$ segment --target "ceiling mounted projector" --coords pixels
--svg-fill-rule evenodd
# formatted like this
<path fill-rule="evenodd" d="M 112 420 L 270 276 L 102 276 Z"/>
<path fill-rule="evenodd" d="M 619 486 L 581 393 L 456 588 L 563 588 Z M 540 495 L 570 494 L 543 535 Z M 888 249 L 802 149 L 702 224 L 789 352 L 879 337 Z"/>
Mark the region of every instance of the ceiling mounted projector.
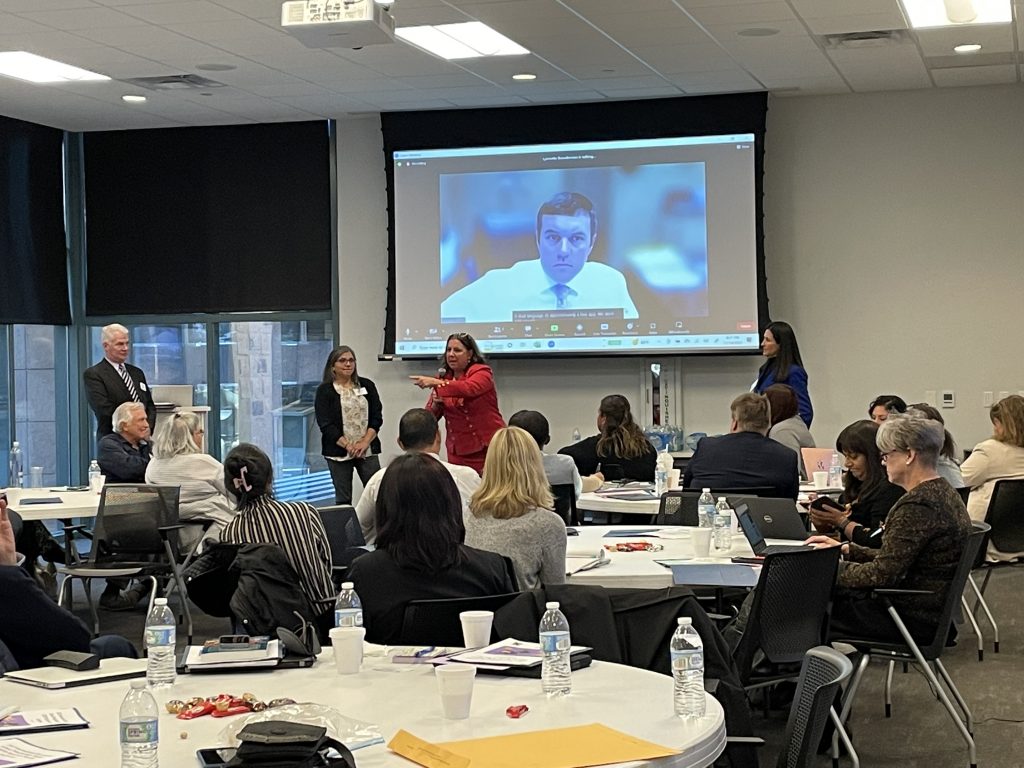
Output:
<path fill-rule="evenodd" d="M 386 9 L 372 0 L 290 0 L 282 4 L 281 27 L 309 48 L 337 47 L 346 48 L 360 48 L 364 46 L 394 42 L 394 19 Z"/>

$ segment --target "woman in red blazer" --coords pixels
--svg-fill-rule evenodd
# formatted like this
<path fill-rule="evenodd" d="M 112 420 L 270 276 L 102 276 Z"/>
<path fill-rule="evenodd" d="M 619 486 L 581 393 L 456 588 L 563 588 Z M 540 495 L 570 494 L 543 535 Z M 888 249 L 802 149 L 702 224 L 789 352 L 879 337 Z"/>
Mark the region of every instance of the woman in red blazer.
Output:
<path fill-rule="evenodd" d="M 450 335 L 447 341 L 444 366 L 441 378 L 429 376 L 411 376 L 412 381 L 419 387 L 433 389 L 426 406 L 439 419 L 444 416 L 446 424 L 446 449 L 449 462 L 471 467 L 478 472 L 482 472 L 488 444 L 496 431 L 504 427 L 505 423 L 498 409 L 497 396 L 492 373 L 472 336 L 463 332 Z"/>

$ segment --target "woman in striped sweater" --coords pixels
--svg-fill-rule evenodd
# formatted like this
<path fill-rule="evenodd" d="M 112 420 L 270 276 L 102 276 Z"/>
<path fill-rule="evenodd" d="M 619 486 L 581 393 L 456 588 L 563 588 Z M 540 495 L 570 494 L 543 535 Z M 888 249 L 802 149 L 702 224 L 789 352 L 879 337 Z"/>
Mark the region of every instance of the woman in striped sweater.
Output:
<path fill-rule="evenodd" d="M 319 616 L 331 611 L 335 597 L 331 576 L 331 557 L 326 533 L 316 509 L 305 502 L 283 502 L 275 499 L 272 492 L 273 472 L 269 457 L 255 445 L 242 443 L 230 451 L 224 462 L 225 485 L 237 501 L 237 515 L 221 532 L 221 542 L 236 544 L 261 543 L 274 544 L 280 547 L 298 575 L 301 588 Z"/>

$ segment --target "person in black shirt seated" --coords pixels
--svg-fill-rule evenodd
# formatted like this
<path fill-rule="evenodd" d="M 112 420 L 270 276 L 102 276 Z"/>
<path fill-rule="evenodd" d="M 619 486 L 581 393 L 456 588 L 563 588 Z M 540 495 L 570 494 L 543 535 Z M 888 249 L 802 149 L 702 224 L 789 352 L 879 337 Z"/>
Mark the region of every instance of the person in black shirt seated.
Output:
<path fill-rule="evenodd" d="M 626 479 L 653 482 L 657 453 L 634 420 L 631 413 L 629 401 L 623 395 L 613 394 L 602 398 L 598 411 L 597 424 L 600 434 L 592 436 L 572 445 L 561 448 L 558 453 L 570 456 L 574 461 L 581 476 L 593 475 L 600 471 L 606 480 Z"/>
<path fill-rule="evenodd" d="M 732 400 L 730 434 L 702 438 L 684 472 L 683 487 L 700 489 L 771 488 L 775 497 L 797 499 L 799 487 L 799 477 L 797 455 L 793 450 L 767 437 L 771 421 L 770 403 L 764 395 L 745 393 Z"/>
<path fill-rule="evenodd" d="M 150 428 L 145 409 L 142 403 L 130 401 L 121 404 L 116 408 L 112 417 L 114 432 L 101 438 L 98 444 L 98 453 L 97 460 L 107 483 L 144 483 L 146 470 L 152 456 L 150 438 Z"/>
<path fill-rule="evenodd" d="M 838 531 L 844 541 L 851 541 L 865 547 L 880 548 L 882 544 L 882 527 L 888 512 L 906 491 L 889 481 L 876 441 L 880 422 L 860 420 L 846 427 L 837 438 L 836 449 L 844 455 L 846 471 L 843 476 L 844 490 L 839 501 L 845 510 L 841 511 L 831 508 L 810 510 L 811 520 L 817 530 L 824 533 Z"/>
<path fill-rule="evenodd" d="M 377 529 L 376 550 L 355 560 L 350 568 L 350 577 L 362 602 L 367 642 L 392 645 L 400 642 L 405 605 L 412 600 L 483 596 L 514 592 L 515 588 L 504 558 L 500 555 L 464 546 L 465 532 L 461 501 L 456 484 L 445 466 L 432 457 L 418 452 L 397 457 L 387 468 L 378 490 L 376 513 Z"/>

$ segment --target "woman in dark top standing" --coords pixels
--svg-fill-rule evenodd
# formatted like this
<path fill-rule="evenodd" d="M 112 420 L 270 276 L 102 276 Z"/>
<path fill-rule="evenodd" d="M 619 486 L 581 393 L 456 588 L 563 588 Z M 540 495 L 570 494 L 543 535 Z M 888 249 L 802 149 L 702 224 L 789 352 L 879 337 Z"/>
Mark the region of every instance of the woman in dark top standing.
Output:
<path fill-rule="evenodd" d="M 876 442 L 879 423 L 862 419 L 850 425 L 841 432 L 836 442 L 836 450 L 844 455 L 846 471 L 843 476 L 844 490 L 840 498 L 844 511 L 810 509 L 811 520 L 817 530 L 824 532 L 838 531 L 844 541 L 851 541 L 868 548 L 879 548 L 882 544 L 881 528 L 890 510 L 905 491 L 889 481 Z"/>
<path fill-rule="evenodd" d="M 372 381 L 357 374 L 355 351 L 343 344 L 331 352 L 325 365 L 323 381 L 317 389 L 315 401 L 315 415 L 322 434 L 322 451 L 327 463 L 335 490 L 336 504 L 352 504 L 352 476 L 354 468 L 364 486 L 371 476 L 380 469 L 379 456 L 381 446 L 378 434 L 383 422 L 381 402 L 376 387 Z"/>
<path fill-rule="evenodd" d="M 442 463 L 432 456 L 416 452 L 402 455 L 390 463 L 379 485 L 376 510 L 378 531 L 375 550 L 353 562 L 349 573 L 363 604 L 366 641 L 392 645 L 400 641 L 405 605 L 412 600 L 468 597 L 502 594 L 515 591 L 509 567 L 502 556 L 466 546 L 461 498 L 452 476 Z"/>
<path fill-rule="evenodd" d="M 791 326 L 784 321 L 776 321 L 769 324 L 764 332 L 761 346 L 763 356 L 767 359 L 759 369 L 758 376 L 752 388 L 753 393 L 763 394 L 767 388 L 773 384 L 785 384 L 792 388 L 797 398 L 799 415 L 809 428 L 813 418 L 813 409 L 808 391 L 808 376 L 803 364 L 795 334 Z"/>
<path fill-rule="evenodd" d="M 615 394 L 603 397 L 598 410 L 597 424 L 600 434 L 589 437 L 573 445 L 561 448 L 558 453 L 570 456 L 574 461 L 581 476 L 592 475 L 616 465 L 621 472 L 621 477 L 641 481 L 653 481 L 657 454 L 654 448 L 634 421 L 631 413 L 629 401 L 622 395 Z M 607 479 L 621 479 L 610 475 Z"/>

